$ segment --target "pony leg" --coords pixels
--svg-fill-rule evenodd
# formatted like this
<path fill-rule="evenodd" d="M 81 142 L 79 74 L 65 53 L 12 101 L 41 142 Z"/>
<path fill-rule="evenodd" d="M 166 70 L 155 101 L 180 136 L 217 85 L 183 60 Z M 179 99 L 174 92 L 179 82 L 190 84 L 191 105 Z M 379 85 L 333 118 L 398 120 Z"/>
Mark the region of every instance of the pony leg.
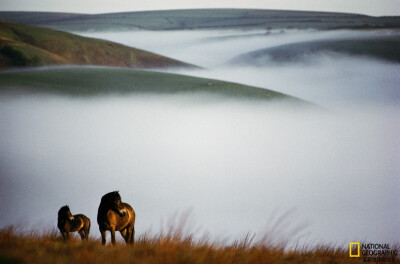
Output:
<path fill-rule="evenodd" d="M 130 228 L 132 227 L 128 227 L 124 230 L 127 231 L 123 233 L 127 234 L 123 237 L 125 238 L 126 244 L 129 244 L 133 245 L 134 241 L 134 234 L 135 232 L 134 227 Z"/>
<path fill-rule="evenodd" d="M 89 236 L 90 230 L 90 225 L 91 227 L 90 221 L 89 219 L 88 227 L 86 229 L 86 239 L 87 241 Z"/>
<path fill-rule="evenodd" d="M 135 229 L 133 225 L 130 235 L 130 239 L 129 240 L 131 241 L 129 241 L 131 245 L 134 245 L 134 241 Z"/>
<path fill-rule="evenodd" d="M 65 240 L 69 240 L 70 234 L 67 230 L 65 233 Z"/>
<path fill-rule="evenodd" d="M 129 233 L 128 230 L 129 232 L 128 228 L 124 228 L 123 230 L 120 230 L 120 232 L 126 243 L 128 243 L 128 237 Z"/>
<path fill-rule="evenodd" d="M 66 241 L 67 239 L 67 237 L 66 232 L 61 232 L 63 240 Z"/>
<path fill-rule="evenodd" d="M 103 230 L 100 229 L 102 240 L 102 245 L 105 245 L 106 243 L 106 232 L 107 231 Z"/>
<path fill-rule="evenodd" d="M 89 236 L 90 226 L 90 222 L 89 225 L 82 228 L 81 230 L 82 234 L 81 236 L 82 240 L 86 240 L 87 241 Z"/>
<path fill-rule="evenodd" d="M 111 231 L 111 241 L 114 246 L 116 244 L 115 233 L 115 227 L 112 227 L 110 231 Z"/>
<path fill-rule="evenodd" d="M 82 229 L 78 231 L 78 232 L 80 236 L 82 241 L 86 240 L 85 239 L 85 231 Z"/>
<path fill-rule="evenodd" d="M 87 230 L 85 234 L 85 240 L 88 241 L 89 235 L 89 231 Z"/>
<path fill-rule="evenodd" d="M 128 230 L 128 231 L 126 235 L 126 244 L 129 244 L 133 245 L 135 241 L 134 242 L 135 232 L 135 227 L 130 227 L 126 229 Z"/>

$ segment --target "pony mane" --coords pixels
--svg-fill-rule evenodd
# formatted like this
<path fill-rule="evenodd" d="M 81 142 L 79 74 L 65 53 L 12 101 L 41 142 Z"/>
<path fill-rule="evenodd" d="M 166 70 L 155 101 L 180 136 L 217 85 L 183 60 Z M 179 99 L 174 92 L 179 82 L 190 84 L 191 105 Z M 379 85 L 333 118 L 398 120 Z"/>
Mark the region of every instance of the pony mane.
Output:
<path fill-rule="evenodd" d="M 110 192 L 104 195 L 103 196 L 101 199 L 101 204 L 108 204 L 110 202 L 114 201 L 115 198 L 117 198 L 121 199 L 121 197 L 119 193 L 119 191 L 112 191 L 114 192 Z"/>
<path fill-rule="evenodd" d="M 58 212 L 59 217 L 60 216 L 64 216 L 67 212 L 70 212 L 70 209 L 68 205 L 64 205 L 66 206 L 61 207 Z"/>

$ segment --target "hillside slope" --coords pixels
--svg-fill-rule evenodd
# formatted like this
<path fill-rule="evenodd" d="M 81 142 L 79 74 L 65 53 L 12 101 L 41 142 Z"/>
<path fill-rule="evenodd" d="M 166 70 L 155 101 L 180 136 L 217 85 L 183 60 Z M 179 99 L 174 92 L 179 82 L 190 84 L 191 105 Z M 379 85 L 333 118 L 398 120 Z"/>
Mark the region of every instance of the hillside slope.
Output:
<path fill-rule="evenodd" d="M 399 17 L 374 17 L 357 14 L 303 11 L 275 10 L 245 9 L 188 9 L 186 10 L 172 10 L 95 14 L 52 13 L 50 12 L 0 12 L 0 19 L 12 21 L 21 23 L 44 26 L 67 31 L 108 30 L 125 30 L 134 29 L 157 30 L 172 30 L 217 28 L 305 28 L 326 29 L 349 28 L 387 28 L 400 27 L 400 21 Z"/>
<path fill-rule="evenodd" d="M 293 97 L 277 92 L 265 89 L 228 82 L 182 75 L 142 70 L 138 70 L 104 67 L 59 67 L 36 70 L 0 72 L 0 92 L 13 93 L 23 91 L 34 93 L 45 93 L 75 96 L 86 96 L 120 94 L 126 94 L 183 95 L 197 95 L 190 98 L 210 100 L 212 101 L 228 99 L 265 100 L 286 100 L 295 105 L 312 106 L 312 104 L 297 98 Z"/>
<path fill-rule="evenodd" d="M 141 68 L 186 67 L 191 65 L 159 55 L 108 41 L 101 40 L 83 37 L 68 33 L 45 28 L 14 23 L 4 21 L 0 21 L 0 68 L 5 68 L 29 66 L 60 65 L 64 64 L 81 65 L 92 65 L 111 66 Z"/>
<path fill-rule="evenodd" d="M 365 56 L 392 62 L 400 63 L 400 36 L 395 35 L 393 36 L 384 36 L 369 38 L 339 39 L 331 39 L 307 41 L 287 44 L 258 50 L 240 55 L 230 61 L 231 64 L 263 65 L 267 65 L 271 63 L 271 61 L 283 63 L 287 63 L 304 60 L 313 55 L 317 55 L 321 53 L 331 53 L 365 57 Z"/>

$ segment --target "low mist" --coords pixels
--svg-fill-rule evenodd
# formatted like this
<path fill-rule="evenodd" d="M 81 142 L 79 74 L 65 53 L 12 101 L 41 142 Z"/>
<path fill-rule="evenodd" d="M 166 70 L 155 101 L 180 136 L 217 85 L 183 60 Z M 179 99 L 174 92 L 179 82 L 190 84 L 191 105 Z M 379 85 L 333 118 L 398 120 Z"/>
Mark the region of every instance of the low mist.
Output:
<path fill-rule="evenodd" d="M 55 226 L 57 210 L 67 203 L 74 213 L 86 213 L 93 221 L 92 234 L 98 235 L 96 220 L 97 209 L 101 196 L 109 191 L 120 190 L 123 200 L 131 204 L 137 212 L 137 230 L 139 234 L 150 229 L 159 230 L 161 221 L 182 210 L 192 209 L 195 221 L 202 229 L 218 236 L 236 237 L 251 231 L 257 232 L 268 227 L 268 219 L 284 214 L 289 210 L 295 210 L 292 219 L 286 219 L 290 230 L 299 225 L 308 227 L 301 233 L 311 239 L 340 242 L 367 238 L 372 240 L 393 241 L 399 237 L 398 185 L 400 146 L 397 136 L 400 131 L 397 113 L 386 110 L 355 112 L 346 115 L 287 110 L 279 106 L 266 106 L 262 104 L 234 103 L 199 105 L 187 103 L 190 98 L 132 97 L 121 98 L 73 99 L 41 96 L 37 97 L 3 97 L 0 104 L 1 140 L 2 157 L 1 164 L 1 225 L 20 223 L 44 226 Z"/>
<path fill-rule="evenodd" d="M 211 69 L 224 64 L 237 56 L 260 49 L 298 42 L 318 40 L 369 38 L 384 36 L 399 35 L 400 32 L 395 30 L 370 30 L 366 31 L 362 30 L 338 30 L 322 31 L 310 29 L 308 30 L 284 29 L 268 30 L 235 30 L 195 30 L 173 31 L 137 31 L 107 32 L 73 32 L 84 36 L 105 39 L 123 44 L 129 46 L 146 50 Z"/>
<path fill-rule="evenodd" d="M 399 65 L 375 59 L 342 55 L 320 54 L 307 61 L 283 65 L 274 63 L 260 67 L 230 65 L 228 61 L 241 54 L 270 46 L 314 39 L 392 34 L 388 31 L 284 31 L 271 31 L 268 36 L 262 31 L 113 32 L 85 34 L 95 37 L 101 37 L 207 67 L 206 71 L 169 70 L 180 73 L 237 82 L 278 91 L 307 100 L 320 106 L 314 109 L 296 109 L 277 102 L 241 101 L 237 100 L 206 103 L 190 95 L 159 96 L 149 95 L 112 96 L 81 98 L 44 95 L 0 95 L 0 200 L 0 227 L 12 224 L 26 224 L 31 227 L 55 227 L 58 209 L 65 204 L 69 205 L 73 214 L 84 213 L 92 220 L 91 236 L 98 236 L 96 217 L 101 196 L 110 191 L 119 190 L 123 200 L 131 204 L 137 213 L 136 234 L 159 230 L 165 220 L 177 213 L 191 210 L 195 227 L 221 239 L 243 237 L 247 232 L 267 233 L 280 217 L 291 211 L 283 222 L 282 233 L 275 236 L 292 236 L 291 232 L 301 226 L 292 239 L 303 243 L 328 242 L 344 245 L 351 241 L 394 242 L 400 237 L 399 188 L 400 131 L 399 114 Z"/>
<path fill-rule="evenodd" d="M 171 71 L 189 75 L 231 81 L 273 90 L 304 99 L 331 109 L 340 110 L 347 106 L 384 105 L 398 105 L 400 98 L 400 92 L 398 88 L 400 81 L 400 64 L 386 61 L 366 56 L 353 56 L 340 53 L 322 52 L 305 56 L 304 60 L 290 63 L 280 63 L 273 61 L 255 66 L 250 65 L 230 64 L 231 60 L 241 55 L 261 49 L 287 44 L 314 40 L 355 39 L 368 39 L 389 36 L 398 36 L 400 31 L 387 29 L 377 30 L 333 30 L 327 31 L 286 29 L 284 30 L 222 30 L 152 31 L 96 32 L 83 34 L 87 36 L 106 39 L 154 52 L 206 68 L 206 70 L 196 70 L 192 71 L 171 69 Z"/>

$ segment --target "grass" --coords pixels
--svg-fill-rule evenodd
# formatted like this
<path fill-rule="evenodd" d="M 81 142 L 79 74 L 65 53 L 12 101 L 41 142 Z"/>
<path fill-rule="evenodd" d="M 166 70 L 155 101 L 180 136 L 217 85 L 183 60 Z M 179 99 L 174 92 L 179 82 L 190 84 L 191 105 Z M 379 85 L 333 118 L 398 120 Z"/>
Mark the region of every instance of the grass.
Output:
<path fill-rule="evenodd" d="M 297 230 L 300 226 L 288 229 L 288 221 L 291 211 L 271 221 L 271 229 L 260 236 L 250 233 L 239 239 L 227 242 L 229 240 L 213 240 L 207 232 L 202 236 L 198 235 L 200 229 L 196 229 L 191 217 L 191 210 L 179 214 L 175 214 L 162 224 L 161 230 L 156 233 L 148 231 L 136 236 L 134 247 L 125 244 L 118 233 L 116 246 L 112 246 L 109 240 L 107 246 L 102 246 L 99 238 L 94 238 L 95 228 L 93 227 L 88 241 L 82 242 L 75 233 L 68 242 L 64 242 L 57 228 L 41 231 L 25 231 L 20 227 L 10 226 L 0 229 L 0 263 L 56 263 L 60 264 L 67 263 L 101 263 L 176 264 L 183 263 L 198 264 L 202 263 L 213 264 L 236 264 L 240 263 L 249 264 L 287 264 L 291 263 L 302 264 L 326 264 L 363 263 L 363 258 L 349 258 L 348 244 L 342 247 L 329 245 L 312 245 L 294 246 L 289 244 L 288 236 L 292 241 L 298 239 L 302 231 Z M 400 245 L 390 245 L 392 250 L 400 250 Z M 400 259 L 398 255 L 392 263 L 400 263 Z M 393 257 L 386 254 L 384 257 Z"/>
<path fill-rule="evenodd" d="M 259 88 L 228 82 L 160 72 L 117 68 L 81 67 L 62 68 L 54 67 L 53 68 L 12 72 L 4 72 L 0 73 L 0 90 L 5 92 L 26 91 L 33 93 L 42 93 L 57 94 L 73 96 L 90 96 L 116 94 L 144 94 L 167 95 L 183 94 L 212 95 L 207 97 L 209 100 L 232 99 L 269 100 L 284 99 L 296 104 L 306 106 L 311 104 L 296 98 L 266 89 Z"/>
<path fill-rule="evenodd" d="M 213 264 L 254 263 L 324 263 L 361 263 L 362 259 L 349 258 L 347 248 L 324 246 L 306 247 L 302 249 L 285 250 L 284 246 L 272 246 L 266 245 L 259 241 L 255 241 L 253 236 L 248 235 L 227 245 L 212 241 L 207 237 L 195 239 L 193 235 L 180 232 L 181 228 L 171 228 L 171 232 L 152 235 L 144 234 L 138 237 L 133 247 L 124 245 L 120 241 L 115 247 L 108 245 L 102 246 L 98 239 L 91 239 L 87 242 L 83 243 L 76 238 L 64 243 L 56 229 L 41 234 L 37 232 L 22 233 L 12 226 L 0 229 L 0 263 L 7 263 L 103 263 L 142 263 L 150 264 L 155 263 L 159 264 L 166 263 L 188 263 L 192 264 L 203 263 Z M 400 263 L 400 259 L 396 259 L 396 263 Z"/>
<path fill-rule="evenodd" d="M 5 68 L 28 66 L 59 65 L 61 64 L 78 65 L 95 65 L 140 68 L 186 67 L 192 66 L 191 65 L 146 51 L 129 47 L 109 41 L 83 37 L 68 33 L 45 28 L 14 23 L 4 21 L 0 21 L 0 67 Z"/>

